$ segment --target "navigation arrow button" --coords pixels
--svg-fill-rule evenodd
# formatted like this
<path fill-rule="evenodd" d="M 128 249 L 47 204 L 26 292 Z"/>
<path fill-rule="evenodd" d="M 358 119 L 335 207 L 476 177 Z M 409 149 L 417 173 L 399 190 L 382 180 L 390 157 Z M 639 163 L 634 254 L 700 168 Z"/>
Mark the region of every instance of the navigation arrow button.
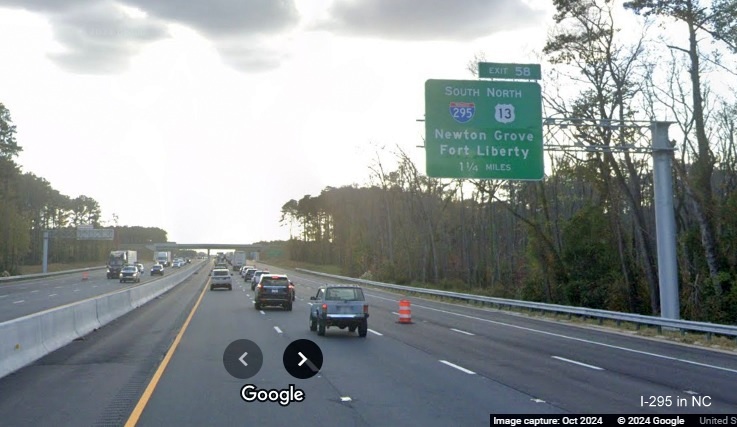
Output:
<path fill-rule="evenodd" d="M 263 355 L 261 350 L 255 342 L 245 339 L 240 339 L 230 343 L 225 350 L 223 354 L 223 364 L 228 373 L 234 377 L 240 379 L 247 379 L 257 374 L 262 366 L 263 362 Z M 248 363 L 246 360 L 248 356 Z"/>
<path fill-rule="evenodd" d="M 307 379 L 317 374 L 321 369 L 323 362 L 323 356 L 322 352 L 317 344 L 307 339 L 301 339 L 292 342 L 288 345 L 283 354 L 283 363 L 289 374 L 298 379 Z"/>

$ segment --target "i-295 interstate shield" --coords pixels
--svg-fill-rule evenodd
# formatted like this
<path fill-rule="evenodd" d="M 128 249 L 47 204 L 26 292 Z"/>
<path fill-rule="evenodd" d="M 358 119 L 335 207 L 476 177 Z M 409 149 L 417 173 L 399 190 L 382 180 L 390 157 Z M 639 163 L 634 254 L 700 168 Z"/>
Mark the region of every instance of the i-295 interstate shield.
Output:
<path fill-rule="evenodd" d="M 539 180 L 543 178 L 544 170 L 541 89 L 537 82 L 443 80 L 429 79 L 425 83 L 426 173 L 432 177 L 525 180 Z"/>

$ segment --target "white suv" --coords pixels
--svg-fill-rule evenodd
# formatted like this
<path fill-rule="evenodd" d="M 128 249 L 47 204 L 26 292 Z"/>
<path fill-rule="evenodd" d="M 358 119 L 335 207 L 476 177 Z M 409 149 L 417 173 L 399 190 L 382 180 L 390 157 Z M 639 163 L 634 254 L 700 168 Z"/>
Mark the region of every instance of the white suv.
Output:
<path fill-rule="evenodd" d="M 214 290 L 216 288 L 227 288 L 228 290 L 232 290 L 232 276 L 231 272 L 227 269 L 215 268 L 210 274 L 210 290 Z"/>

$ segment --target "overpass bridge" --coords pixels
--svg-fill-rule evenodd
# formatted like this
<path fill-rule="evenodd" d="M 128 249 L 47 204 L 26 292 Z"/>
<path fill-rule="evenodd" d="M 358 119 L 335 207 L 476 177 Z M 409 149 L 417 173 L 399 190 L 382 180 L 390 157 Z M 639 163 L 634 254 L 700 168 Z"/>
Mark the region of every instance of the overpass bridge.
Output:
<path fill-rule="evenodd" d="M 211 250 L 229 250 L 249 252 L 261 252 L 262 247 L 258 245 L 248 244 L 237 244 L 215 243 L 186 243 L 167 242 L 163 243 L 156 243 L 149 246 L 155 251 L 165 251 L 188 250 L 206 250 L 209 257 Z"/>

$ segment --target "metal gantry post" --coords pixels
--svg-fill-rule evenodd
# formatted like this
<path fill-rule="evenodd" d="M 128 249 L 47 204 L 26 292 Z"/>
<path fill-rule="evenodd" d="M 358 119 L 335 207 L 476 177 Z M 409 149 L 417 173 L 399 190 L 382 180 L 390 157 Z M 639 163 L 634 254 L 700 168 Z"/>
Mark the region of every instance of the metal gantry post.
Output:
<path fill-rule="evenodd" d="M 654 193 L 656 227 L 661 317 L 671 319 L 680 319 L 679 294 L 679 284 L 677 270 L 676 243 L 676 233 L 673 198 L 672 163 L 674 148 L 669 142 L 668 133 L 669 122 L 653 122 L 651 126 L 652 138 Z"/>
<path fill-rule="evenodd" d="M 42 271 L 43 273 L 47 273 L 48 267 L 48 247 L 49 235 L 49 231 L 44 231 L 43 234 L 43 252 L 42 267 Z"/>

